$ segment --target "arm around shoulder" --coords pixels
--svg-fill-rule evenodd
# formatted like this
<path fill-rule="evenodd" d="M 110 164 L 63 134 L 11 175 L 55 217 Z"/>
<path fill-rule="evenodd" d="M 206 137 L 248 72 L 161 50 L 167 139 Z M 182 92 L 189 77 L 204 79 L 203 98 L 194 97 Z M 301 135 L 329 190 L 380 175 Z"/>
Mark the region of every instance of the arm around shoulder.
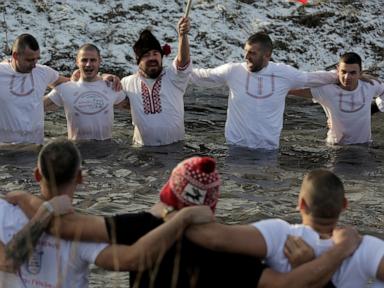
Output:
<path fill-rule="evenodd" d="M 189 240 L 208 249 L 232 253 L 236 253 L 258 257 L 265 257 L 267 252 L 267 247 L 263 236 L 258 229 L 250 225 L 228 225 L 216 223 L 208 223 L 210 224 L 199 225 L 195 225 L 187 229 L 186 234 Z"/>

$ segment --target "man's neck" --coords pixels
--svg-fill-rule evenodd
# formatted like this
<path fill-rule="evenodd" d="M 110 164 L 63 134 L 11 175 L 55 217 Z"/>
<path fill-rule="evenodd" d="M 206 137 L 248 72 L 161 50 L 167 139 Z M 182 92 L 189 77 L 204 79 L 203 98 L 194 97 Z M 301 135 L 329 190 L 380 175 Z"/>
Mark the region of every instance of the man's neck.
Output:
<path fill-rule="evenodd" d="M 87 78 L 89 79 L 81 77 L 80 78 L 79 80 L 83 82 L 89 82 L 87 83 L 95 82 L 101 79 L 99 78 L 101 77 L 97 76 L 93 78 Z"/>
<path fill-rule="evenodd" d="M 340 84 L 339 85 L 340 88 L 347 91 L 353 91 L 358 87 L 358 83 L 357 81 L 356 85 L 350 88 L 347 87 Z"/>
<path fill-rule="evenodd" d="M 307 216 L 308 217 L 303 217 L 302 222 L 302 224 L 309 226 L 315 230 L 319 235 L 321 239 L 327 239 L 331 237 L 332 236 L 332 232 L 335 227 L 337 223 L 337 220 L 332 219 L 318 219 L 320 218 L 314 219 L 313 217 Z"/>
<path fill-rule="evenodd" d="M 72 200 L 75 191 L 76 185 L 74 185 L 68 184 L 70 185 L 62 186 L 57 188 L 56 191 L 51 191 L 51 189 L 45 185 L 41 185 L 41 194 L 42 194 L 44 199 L 47 200 L 49 200 L 55 196 L 64 195 L 68 195 Z"/>
<path fill-rule="evenodd" d="M 10 65 L 13 70 L 18 73 L 24 73 L 19 71 L 18 71 L 16 63 L 14 59 L 12 58 L 9 62 Z"/>

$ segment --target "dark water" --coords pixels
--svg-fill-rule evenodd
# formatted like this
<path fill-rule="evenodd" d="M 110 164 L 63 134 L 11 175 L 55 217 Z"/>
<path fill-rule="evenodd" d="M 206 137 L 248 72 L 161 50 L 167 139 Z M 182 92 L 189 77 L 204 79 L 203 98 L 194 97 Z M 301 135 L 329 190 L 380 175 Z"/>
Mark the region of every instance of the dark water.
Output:
<path fill-rule="evenodd" d="M 158 200 L 158 190 L 166 181 L 173 167 L 182 159 L 195 155 L 209 155 L 216 158 L 222 178 L 221 198 L 217 210 L 218 220 L 230 223 L 245 223 L 268 217 L 279 217 L 292 222 L 300 221 L 296 208 L 297 197 L 303 175 L 311 168 L 328 168 L 337 173 L 343 180 L 348 193 L 349 207 L 341 218 L 341 223 L 356 225 L 361 232 L 384 237 L 384 210 L 383 206 L 384 186 L 383 182 L 384 172 L 384 115 L 373 115 L 372 133 L 376 144 L 369 146 L 330 147 L 325 145 L 326 123 L 324 113 L 320 106 L 304 100 L 293 98 L 288 99 L 280 150 L 275 152 L 230 148 L 224 144 L 224 125 L 226 116 L 227 94 L 225 90 L 204 90 L 190 89 L 185 100 L 185 124 L 187 133 L 185 142 L 158 148 L 137 148 L 130 145 L 132 133 L 129 113 L 125 111 L 117 111 L 115 115 L 114 140 L 106 142 L 90 142 L 78 143 L 83 156 L 83 166 L 87 174 L 84 185 L 80 186 L 75 200 L 76 206 L 96 214 L 111 214 L 145 210 Z M 38 194 L 38 185 L 33 181 L 32 172 L 35 164 L 37 147 L 33 146 L 0 147 L 0 185 L 3 192 L 21 188 Z M 91 277 L 91 287 L 128 287 L 127 273 L 112 273 L 95 269 Z M 66 135 L 65 119 L 62 112 L 47 114 L 46 121 L 46 134 L 48 138 Z"/>

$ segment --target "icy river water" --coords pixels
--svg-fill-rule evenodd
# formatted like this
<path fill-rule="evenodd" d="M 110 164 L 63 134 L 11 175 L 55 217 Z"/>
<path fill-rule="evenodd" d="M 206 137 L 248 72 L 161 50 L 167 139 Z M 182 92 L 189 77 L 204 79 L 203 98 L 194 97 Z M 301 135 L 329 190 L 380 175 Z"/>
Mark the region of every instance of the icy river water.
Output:
<path fill-rule="evenodd" d="M 195 155 L 210 155 L 217 159 L 218 169 L 222 178 L 221 198 L 217 208 L 218 221 L 229 223 L 246 223 L 265 218 L 278 217 L 291 222 L 298 222 L 300 218 L 296 208 L 297 197 L 303 175 L 311 168 L 326 168 L 333 171 L 342 178 L 346 188 L 349 207 L 341 218 L 341 223 L 355 225 L 361 233 L 374 234 L 384 239 L 384 207 L 383 203 L 384 191 L 384 115 L 373 115 L 372 132 L 375 143 L 369 147 L 364 146 L 332 147 L 325 145 L 326 123 L 324 112 L 320 106 L 311 102 L 295 98 L 287 98 L 284 126 L 279 151 L 274 152 L 256 151 L 244 149 L 229 149 L 224 140 L 224 125 L 226 117 L 227 92 L 223 90 L 207 90 L 189 89 L 185 99 L 186 142 L 159 148 L 139 148 L 131 146 L 132 127 L 129 113 L 125 111 L 115 111 L 114 140 L 109 142 L 96 142 L 78 143 L 83 156 L 83 166 L 87 174 L 84 185 L 80 186 L 75 200 L 76 206 L 94 214 L 105 215 L 146 210 L 157 201 L 159 190 L 166 181 L 173 167 L 182 159 Z M 0 147 L 0 188 L 3 192 L 21 188 L 38 194 L 38 185 L 34 182 L 32 174 L 36 159 L 36 148 L 30 146 Z M 128 287 L 128 273 L 112 273 L 93 268 L 90 287 Z M 46 116 L 46 139 L 67 135 L 64 112 L 54 112 Z"/>

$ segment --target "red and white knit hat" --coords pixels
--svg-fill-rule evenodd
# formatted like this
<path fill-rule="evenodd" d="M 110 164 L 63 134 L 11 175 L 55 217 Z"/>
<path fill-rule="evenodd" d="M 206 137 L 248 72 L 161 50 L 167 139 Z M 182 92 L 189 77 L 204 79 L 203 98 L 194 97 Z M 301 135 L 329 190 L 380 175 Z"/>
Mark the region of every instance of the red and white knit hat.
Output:
<path fill-rule="evenodd" d="M 160 192 L 160 200 L 170 206 L 180 209 L 186 206 L 199 205 L 207 205 L 214 211 L 218 200 L 219 194 L 220 178 L 215 168 L 216 164 L 215 159 L 208 157 L 193 157 L 185 160 L 178 164 L 173 170 L 169 179 Z"/>

